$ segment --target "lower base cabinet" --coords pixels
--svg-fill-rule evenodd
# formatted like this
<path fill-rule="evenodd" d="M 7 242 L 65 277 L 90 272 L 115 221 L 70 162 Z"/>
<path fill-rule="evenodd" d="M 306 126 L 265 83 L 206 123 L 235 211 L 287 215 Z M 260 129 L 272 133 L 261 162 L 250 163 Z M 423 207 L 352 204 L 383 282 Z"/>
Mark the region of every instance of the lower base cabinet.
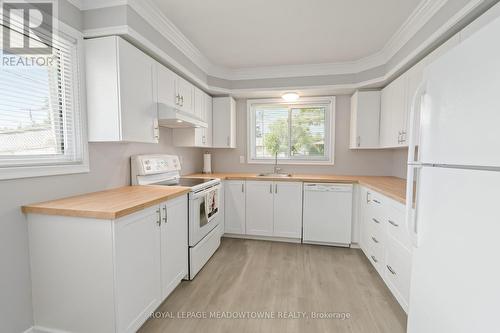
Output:
<path fill-rule="evenodd" d="M 225 234 L 258 237 L 269 237 L 298 240 L 300 241 L 302 234 L 302 182 L 270 181 L 241 181 L 231 180 L 225 182 Z"/>
<path fill-rule="evenodd" d="M 246 184 L 247 191 L 246 192 L 246 235 L 263 236 L 273 236 L 273 221 L 274 217 L 273 206 L 273 195 L 274 193 L 273 182 L 263 181 L 247 181 Z"/>
<path fill-rule="evenodd" d="M 187 274 L 188 261 L 187 218 L 187 196 L 185 195 L 115 220 L 106 220 L 89 218 L 28 214 L 31 261 L 33 306 L 35 328 L 46 331 L 89 332 L 136 332 L 140 327 Z"/>
<path fill-rule="evenodd" d="M 408 309 L 412 257 L 411 250 L 411 243 L 405 229 L 405 209 L 403 205 L 376 192 L 361 186 L 360 193 L 361 194 L 359 211 L 361 223 L 360 247 L 400 304 L 406 312 Z"/>

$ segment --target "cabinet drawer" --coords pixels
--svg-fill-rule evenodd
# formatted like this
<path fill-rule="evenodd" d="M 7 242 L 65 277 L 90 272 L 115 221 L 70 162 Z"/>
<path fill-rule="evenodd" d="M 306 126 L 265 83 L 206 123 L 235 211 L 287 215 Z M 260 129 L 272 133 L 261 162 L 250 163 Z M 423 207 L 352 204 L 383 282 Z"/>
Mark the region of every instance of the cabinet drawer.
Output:
<path fill-rule="evenodd" d="M 384 278 L 389 287 L 405 311 L 407 310 L 408 305 L 410 284 L 411 270 L 411 253 L 398 243 L 393 240 L 388 240 L 386 247 L 387 248 L 386 255 L 385 269 Z"/>
<path fill-rule="evenodd" d="M 406 228 L 405 212 L 390 206 L 386 208 L 386 215 L 385 222 L 387 222 L 386 228 L 388 235 L 392 237 L 404 247 L 408 250 L 412 249 L 411 248 L 411 241 Z"/>
<path fill-rule="evenodd" d="M 385 264 L 385 239 L 383 231 L 379 229 L 378 225 L 372 225 L 367 228 L 365 235 L 366 253 L 369 259 L 382 277 L 383 277 Z"/>

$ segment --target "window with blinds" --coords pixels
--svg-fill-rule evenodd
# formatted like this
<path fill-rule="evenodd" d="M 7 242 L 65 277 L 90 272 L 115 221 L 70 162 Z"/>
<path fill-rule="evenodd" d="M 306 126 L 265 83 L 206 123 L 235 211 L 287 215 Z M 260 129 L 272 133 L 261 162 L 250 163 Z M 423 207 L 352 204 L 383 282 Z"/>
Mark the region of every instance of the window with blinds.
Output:
<path fill-rule="evenodd" d="M 248 142 L 249 162 L 265 163 L 277 158 L 282 162 L 293 164 L 305 164 L 310 163 L 329 164 L 333 163 L 333 123 L 334 111 L 333 102 L 327 99 L 317 100 L 313 98 L 307 103 L 285 104 L 281 102 L 265 101 L 249 101 L 249 117 Z"/>
<path fill-rule="evenodd" d="M 77 39 L 62 32 L 58 32 L 46 37 L 51 39 L 52 53 L 48 55 L 26 54 L 9 54 L 6 50 L 2 50 L 2 63 L 0 67 L 0 173 L 3 168 L 84 164 L 86 147 L 82 135 L 82 127 L 79 100 L 79 78 L 78 71 L 79 57 Z M 2 29 L 9 29 L 11 44 L 16 43 L 23 45 L 22 27 L 11 22 L 8 28 L 3 24 Z M 49 44 L 42 39 L 30 40 L 30 45 Z"/>

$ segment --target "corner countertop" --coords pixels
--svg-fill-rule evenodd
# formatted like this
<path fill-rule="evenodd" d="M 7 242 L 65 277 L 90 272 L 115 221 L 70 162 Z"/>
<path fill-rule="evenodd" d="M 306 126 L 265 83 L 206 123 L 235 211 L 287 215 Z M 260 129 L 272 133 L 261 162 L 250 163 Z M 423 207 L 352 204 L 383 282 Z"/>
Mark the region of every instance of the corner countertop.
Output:
<path fill-rule="evenodd" d="M 252 180 L 275 181 L 287 181 L 310 182 L 315 182 L 358 183 L 382 194 L 403 204 L 405 204 L 406 196 L 406 180 L 404 179 L 390 176 L 355 176 L 333 175 L 294 174 L 290 177 L 267 177 L 259 176 L 254 173 L 214 173 L 210 174 L 193 174 L 182 177 L 195 178 L 219 178 L 223 180 Z"/>
<path fill-rule="evenodd" d="M 146 208 L 177 197 L 190 192 L 190 187 L 170 186 L 146 185 L 148 186 L 128 186 L 97 192 L 90 193 L 56 200 L 22 206 L 22 212 L 30 214 L 37 214 L 56 215 L 102 219 L 116 219 L 144 209 Z"/>

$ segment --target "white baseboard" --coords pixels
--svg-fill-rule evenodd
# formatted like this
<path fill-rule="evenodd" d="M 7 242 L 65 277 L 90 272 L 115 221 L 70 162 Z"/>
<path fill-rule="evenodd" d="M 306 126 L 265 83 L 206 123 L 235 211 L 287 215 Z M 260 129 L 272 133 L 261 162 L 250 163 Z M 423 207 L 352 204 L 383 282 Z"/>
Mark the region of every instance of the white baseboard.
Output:
<path fill-rule="evenodd" d="M 278 237 L 268 236 L 260 236 L 246 235 L 234 234 L 226 233 L 222 235 L 224 236 L 222 237 L 231 238 L 246 239 L 255 240 L 276 241 L 280 242 L 297 243 L 301 243 L 301 239 L 289 238 Z"/>
<path fill-rule="evenodd" d="M 55 329 L 48 328 L 40 326 L 33 326 L 23 332 L 24 333 L 71 333 L 71 332 Z"/>

